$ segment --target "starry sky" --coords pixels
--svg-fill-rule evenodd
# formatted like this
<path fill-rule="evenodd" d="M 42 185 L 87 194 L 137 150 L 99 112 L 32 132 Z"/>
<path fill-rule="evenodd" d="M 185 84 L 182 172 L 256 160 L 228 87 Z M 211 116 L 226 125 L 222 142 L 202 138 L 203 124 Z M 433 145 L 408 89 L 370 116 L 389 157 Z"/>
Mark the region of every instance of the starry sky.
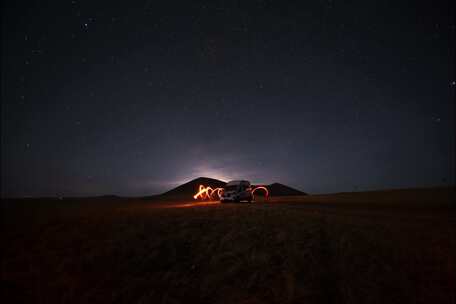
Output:
<path fill-rule="evenodd" d="M 157 1 L 101 1 L 56 0 L 52 1 L 7 1 L 2 2 L 1 111 L 1 193 L 3 197 L 26 196 L 82 196 L 111 194 L 135 196 L 159 193 L 200 175 L 222 179 L 248 179 L 255 183 L 280 182 L 310 193 L 321 193 L 409 187 L 443 186 L 455 183 L 455 39 L 455 8 L 451 1 Z"/>

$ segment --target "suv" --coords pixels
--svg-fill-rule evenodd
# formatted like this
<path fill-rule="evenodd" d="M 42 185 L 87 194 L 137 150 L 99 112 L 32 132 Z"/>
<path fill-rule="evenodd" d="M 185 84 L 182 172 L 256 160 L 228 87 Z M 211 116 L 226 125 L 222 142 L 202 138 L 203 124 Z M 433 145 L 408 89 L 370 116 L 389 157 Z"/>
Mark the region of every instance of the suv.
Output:
<path fill-rule="evenodd" d="M 229 201 L 238 202 L 243 201 L 252 202 L 253 198 L 252 190 L 250 182 L 245 180 L 234 180 L 236 181 L 231 181 L 226 184 L 220 197 L 220 201 L 223 202 Z"/>

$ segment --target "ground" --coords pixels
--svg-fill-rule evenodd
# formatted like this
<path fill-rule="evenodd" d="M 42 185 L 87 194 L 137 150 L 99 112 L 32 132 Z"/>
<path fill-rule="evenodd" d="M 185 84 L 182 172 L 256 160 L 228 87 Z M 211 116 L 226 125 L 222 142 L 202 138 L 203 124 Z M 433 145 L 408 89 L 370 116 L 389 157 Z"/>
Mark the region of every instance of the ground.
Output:
<path fill-rule="evenodd" d="M 1 273 L 2 303 L 277 303 L 456 303 L 456 214 L 453 202 L 455 189 L 423 189 L 413 190 L 276 198 L 249 204 L 221 204 L 217 202 L 169 201 L 112 198 L 68 200 L 38 200 L 2 201 L 2 256 Z"/>

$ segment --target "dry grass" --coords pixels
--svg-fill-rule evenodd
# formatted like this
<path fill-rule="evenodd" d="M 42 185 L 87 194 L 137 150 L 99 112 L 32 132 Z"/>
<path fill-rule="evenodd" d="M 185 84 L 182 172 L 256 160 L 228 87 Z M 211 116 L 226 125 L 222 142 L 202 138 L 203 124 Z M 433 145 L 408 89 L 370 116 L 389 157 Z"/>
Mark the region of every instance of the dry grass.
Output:
<path fill-rule="evenodd" d="M 347 194 L 280 199 L 260 204 L 206 204 L 194 205 L 124 200 L 108 202 L 90 201 L 48 201 L 2 202 L 2 302 L 59 303 L 334 303 L 455 303 L 456 269 L 456 220 L 452 194 L 446 189 L 389 193 Z"/>

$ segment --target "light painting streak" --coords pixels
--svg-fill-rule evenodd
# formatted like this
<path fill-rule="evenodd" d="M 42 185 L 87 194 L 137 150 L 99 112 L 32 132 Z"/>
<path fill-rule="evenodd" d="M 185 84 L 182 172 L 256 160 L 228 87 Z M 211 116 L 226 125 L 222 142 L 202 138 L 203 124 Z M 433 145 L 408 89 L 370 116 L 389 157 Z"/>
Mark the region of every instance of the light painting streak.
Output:
<path fill-rule="evenodd" d="M 255 187 L 253 190 L 252 188 L 252 193 L 253 195 L 255 191 L 259 190 L 263 190 L 265 193 L 265 195 L 266 199 L 269 195 L 269 192 L 267 188 L 263 186 L 259 186 Z"/>
<path fill-rule="evenodd" d="M 221 187 L 213 189 L 213 188 L 209 186 L 205 187 L 204 185 L 199 185 L 199 189 L 198 191 L 193 197 L 195 200 L 200 199 L 200 200 L 204 200 L 208 199 L 208 200 L 216 198 L 220 199 L 222 194 L 223 190 Z M 252 194 L 256 193 L 255 192 L 255 191 L 260 190 L 264 191 L 266 199 L 269 196 L 269 192 L 267 188 L 263 186 L 257 186 L 251 190 Z M 218 196 L 215 197 L 214 193 Z"/>
<path fill-rule="evenodd" d="M 217 194 L 217 198 L 220 199 L 223 188 L 216 188 L 214 189 L 209 186 L 207 187 L 203 186 L 205 185 L 200 185 L 199 187 L 199 191 L 192 197 L 195 199 L 203 199 L 201 200 L 207 199 L 211 199 L 214 197 L 214 193 Z"/>

